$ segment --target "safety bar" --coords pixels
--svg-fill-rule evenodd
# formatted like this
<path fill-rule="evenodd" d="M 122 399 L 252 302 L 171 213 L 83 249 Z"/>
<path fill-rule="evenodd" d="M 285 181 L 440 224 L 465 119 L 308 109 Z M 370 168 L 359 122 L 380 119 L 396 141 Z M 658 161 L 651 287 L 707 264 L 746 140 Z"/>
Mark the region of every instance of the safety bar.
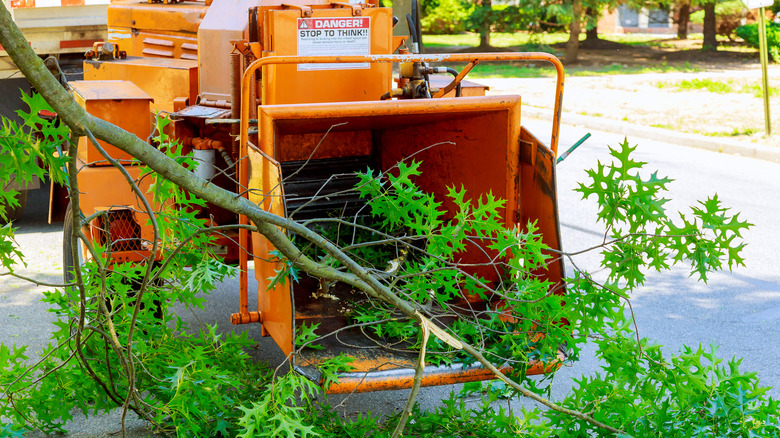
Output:
<path fill-rule="evenodd" d="M 266 65 L 328 63 L 377 63 L 410 62 L 464 62 L 469 63 L 519 61 L 547 61 L 555 67 L 557 73 L 553 120 L 550 147 L 554 155 L 557 155 L 564 79 L 564 71 L 562 63 L 556 56 L 542 52 L 513 52 L 509 53 L 438 54 L 405 54 L 354 56 L 271 56 L 258 59 L 251 63 L 243 73 L 241 84 L 240 128 L 240 157 L 247 157 L 250 92 L 256 71 Z M 240 251 L 240 279 L 240 313 L 231 318 L 237 321 L 245 319 L 255 321 L 256 317 L 251 317 L 248 307 L 248 276 L 247 269 L 248 255 L 246 251 Z M 239 184 L 244 187 L 248 187 L 248 160 L 241 159 L 239 166 Z M 239 244 L 245 249 L 248 244 L 248 230 L 242 227 L 239 231 Z M 239 223 L 243 225 L 249 224 L 246 216 L 239 215 Z"/>

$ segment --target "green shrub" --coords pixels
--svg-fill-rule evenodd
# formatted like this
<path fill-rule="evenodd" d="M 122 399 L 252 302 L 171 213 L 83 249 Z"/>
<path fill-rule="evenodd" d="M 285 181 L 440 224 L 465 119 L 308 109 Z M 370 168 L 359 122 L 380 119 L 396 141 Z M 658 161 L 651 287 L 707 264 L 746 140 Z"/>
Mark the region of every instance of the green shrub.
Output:
<path fill-rule="evenodd" d="M 464 31 L 464 24 L 473 8 L 470 4 L 461 0 L 439 0 L 435 6 L 425 8 L 425 15 L 421 20 L 421 25 L 423 33 L 436 34 L 454 34 Z"/>
<path fill-rule="evenodd" d="M 776 23 L 767 23 L 767 45 L 769 57 L 773 62 L 780 62 L 780 24 Z M 758 23 L 754 23 L 739 27 L 736 31 L 737 36 L 741 38 L 750 46 L 755 48 L 759 48 L 759 44 Z"/>

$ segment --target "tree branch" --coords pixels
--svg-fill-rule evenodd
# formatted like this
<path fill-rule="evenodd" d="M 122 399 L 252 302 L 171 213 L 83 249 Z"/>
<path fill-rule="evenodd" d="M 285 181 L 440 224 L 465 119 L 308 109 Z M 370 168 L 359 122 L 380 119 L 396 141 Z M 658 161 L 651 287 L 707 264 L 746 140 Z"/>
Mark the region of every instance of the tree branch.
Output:
<path fill-rule="evenodd" d="M 417 307 L 398 296 L 332 243 L 299 223 L 267 212 L 248 200 L 198 177 L 138 137 L 87 113 L 54 78 L 26 42 L 4 5 L 0 9 L 0 42 L 23 73 L 58 114 L 61 120 L 79 135 L 89 131 L 97 138 L 105 141 L 132 155 L 162 176 L 195 195 L 216 205 L 247 217 L 255 224 L 257 231 L 265 236 L 271 244 L 300 269 L 314 276 L 346 283 L 397 308 L 403 313 L 422 322 L 425 318 L 419 313 Z M 580 412 L 566 409 L 524 388 L 504 375 L 475 348 L 467 344 L 461 344 L 464 350 L 499 378 L 522 394 L 554 410 L 583 420 L 614 433 L 621 432 Z M 348 269 L 349 274 L 318 263 L 305 256 L 290 240 L 282 229 L 293 232 L 324 250 Z"/>

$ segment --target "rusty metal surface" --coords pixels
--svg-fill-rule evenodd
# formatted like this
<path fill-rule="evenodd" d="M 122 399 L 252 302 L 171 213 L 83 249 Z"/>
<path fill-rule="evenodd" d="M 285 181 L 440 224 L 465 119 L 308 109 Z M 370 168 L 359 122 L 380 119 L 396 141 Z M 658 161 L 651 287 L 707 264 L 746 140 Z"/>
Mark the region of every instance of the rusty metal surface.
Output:
<path fill-rule="evenodd" d="M 549 62 L 556 68 L 557 78 L 555 97 L 555 113 L 551 137 L 551 147 L 554 156 L 557 146 L 564 76 L 562 64 L 556 57 L 546 53 L 511 53 L 499 54 L 417 55 L 388 55 L 324 57 L 297 57 L 269 56 L 254 61 L 245 70 L 241 81 L 240 136 L 239 147 L 241 157 L 250 155 L 249 136 L 250 102 L 254 102 L 254 73 L 265 66 L 280 64 L 321 63 L 344 62 L 348 63 L 377 62 L 384 63 L 417 61 L 424 62 L 462 62 L 543 60 Z M 267 210 L 279 214 L 283 214 L 283 207 L 280 201 L 282 194 L 273 192 L 273 187 L 280 189 L 278 173 L 267 158 L 276 156 L 273 148 L 271 120 L 259 123 L 259 130 L 266 140 L 259 140 L 262 153 L 253 153 L 255 160 L 242 160 L 239 164 L 239 186 L 251 188 L 260 194 L 260 201 Z M 290 295 L 288 288 L 275 291 L 266 291 L 269 277 L 273 276 L 278 265 L 270 261 L 269 253 L 273 249 L 266 239 L 254 233 L 252 237 L 253 250 L 260 263 L 256 263 L 255 275 L 259 282 L 258 295 L 261 309 L 270 306 L 270 297 L 281 300 L 280 307 L 271 306 L 283 314 L 288 309 L 292 318 L 292 300 L 284 297 Z M 264 327 L 273 335 L 284 352 L 288 353 L 292 348 L 292 322 L 285 328 L 287 317 L 281 315 Z M 241 313 L 247 312 L 247 261 L 242 251 L 239 276 Z M 517 166 L 516 161 L 520 123 L 518 97 L 517 101 L 518 111 L 514 121 L 504 129 L 517 130 L 508 148 L 516 149 L 507 156 L 507 164 Z M 246 247 L 249 243 L 249 235 L 243 228 L 239 235 L 239 245 Z M 253 161 L 253 173 L 258 180 L 254 185 L 249 184 L 249 162 Z M 504 182 L 509 189 L 504 193 L 514 193 L 512 186 L 518 183 L 519 179 L 511 178 Z M 364 107 L 351 115 L 357 117 L 370 114 Z M 247 223 L 246 216 L 239 216 L 239 223 Z M 271 175 L 276 172 L 275 179 L 256 175 Z M 418 115 L 416 119 L 418 123 L 424 123 Z M 343 104 L 336 107 L 340 109 L 348 106 Z M 445 104 L 453 99 L 445 99 Z M 513 206 L 507 205 L 510 212 Z M 426 115 L 427 120 L 432 116 Z"/>
<path fill-rule="evenodd" d="M 473 196 L 490 192 L 507 200 L 507 209 L 513 212 L 516 208 L 514 198 L 518 157 L 517 147 L 520 130 L 519 97 L 493 96 L 452 99 L 384 101 L 368 103 L 352 102 L 333 107 L 326 104 L 267 106 L 260 106 L 261 148 L 280 160 L 288 156 L 287 150 L 293 145 L 307 144 L 303 139 L 310 137 L 322 140 L 313 159 L 374 154 L 380 170 L 390 169 L 399 161 L 413 156 L 415 160 L 422 161 L 423 173 L 420 183 L 422 189 L 434 193 L 440 199 L 445 200 L 448 186 L 464 184 Z M 346 145 L 338 139 L 341 133 L 363 133 L 350 136 L 351 142 Z M 510 214 L 507 218 L 507 227 L 513 223 Z M 449 201 L 445 201 L 445 208 L 454 207 Z"/>
<path fill-rule="evenodd" d="M 520 162 L 521 190 L 518 194 L 520 202 L 518 222 L 523 228 L 528 222 L 535 222 L 544 243 L 555 250 L 561 250 L 560 224 L 558 216 L 555 156 L 548 148 L 528 131 L 523 128 L 520 141 L 523 145 Z M 558 253 L 552 253 L 552 258 L 545 271 L 537 273 L 555 284 L 561 284 L 560 294 L 564 293 L 562 281 L 565 275 L 565 271 L 563 258 Z"/>
<path fill-rule="evenodd" d="M 338 383 L 331 384 L 327 391 L 331 394 L 341 394 L 355 392 L 369 392 L 412 388 L 414 379 L 414 364 L 381 370 L 374 370 L 354 371 L 340 375 Z M 478 364 L 471 365 L 441 365 L 437 366 L 427 365 L 423 373 L 421 386 L 436 386 L 496 379 L 496 375 Z M 549 372 L 557 368 L 560 364 L 544 364 L 537 362 L 530 365 L 525 375 L 536 375 Z M 317 374 L 311 371 L 311 367 L 299 367 L 295 369 L 310 377 L 317 378 Z M 500 371 L 505 374 L 511 371 L 511 367 L 501 367 Z M 343 352 L 348 355 L 355 354 L 351 352 Z M 392 358 L 394 364 L 400 364 Z M 563 354 L 558 358 L 563 361 Z M 375 363 L 382 363 L 381 359 Z"/>
<path fill-rule="evenodd" d="M 293 349 L 294 308 L 289 286 L 290 282 L 279 283 L 273 288 L 269 290 L 269 279 L 277 275 L 275 270 L 280 268 L 271 252 L 275 249 L 266 238 L 258 233 L 251 233 L 252 247 L 255 263 L 255 276 L 259 284 L 258 291 L 258 310 L 261 314 L 264 330 L 271 335 L 285 354 L 290 354 Z M 275 214 L 284 215 L 284 210 L 280 172 L 279 167 L 256 148 L 249 147 L 247 159 L 242 161 L 246 167 L 246 177 L 247 185 L 250 189 L 247 195 L 252 202 Z M 239 314 L 249 314 L 248 302 L 246 252 L 242 251 L 239 294 L 240 295 Z M 248 242 L 249 234 L 242 228 L 239 235 L 239 244 L 244 248 Z"/>
<path fill-rule="evenodd" d="M 136 29 L 138 34 L 142 31 L 154 31 L 162 35 L 178 35 L 195 37 L 202 20 L 208 8 L 205 4 L 197 2 L 186 2 L 174 5 L 150 4 L 143 2 L 118 2 L 112 4 L 108 7 L 107 16 L 109 30 L 113 32 L 123 29 Z M 142 54 L 128 51 L 128 55 L 137 56 Z M 109 41 L 111 41 L 111 33 L 109 33 Z M 126 38 L 121 38 L 120 42 Z M 120 45 L 121 49 L 126 49 Z"/>

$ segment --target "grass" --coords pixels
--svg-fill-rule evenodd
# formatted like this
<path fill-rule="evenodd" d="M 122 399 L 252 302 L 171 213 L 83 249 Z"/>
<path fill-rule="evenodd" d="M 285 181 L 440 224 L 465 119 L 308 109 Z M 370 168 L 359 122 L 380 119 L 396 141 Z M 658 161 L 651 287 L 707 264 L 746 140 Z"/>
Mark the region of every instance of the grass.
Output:
<path fill-rule="evenodd" d="M 705 90 L 709 92 L 721 94 L 732 93 L 748 93 L 758 98 L 763 98 L 763 89 L 761 85 L 757 84 L 742 84 L 741 87 L 733 79 L 724 80 L 706 79 L 698 79 L 684 80 L 676 82 L 665 81 L 656 83 L 657 88 L 674 88 L 685 91 L 690 91 Z M 769 87 L 769 96 L 772 97 L 780 95 L 780 89 L 776 87 Z"/>
<path fill-rule="evenodd" d="M 645 34 L 612 34 L 606 35 L 600 34 L 598 38 L 605 40 L 629 45 L 636 46 L 644 46 L 666 48 L 672 48 L 676 46 L 674 44 L 666 41 L 671 39 L 677 35 Z"/>
<path fill-rule="evenodd" d="M 723 81 L 715 80 L 707 78 L 701 79 L 696 78 L 689 80 L 684 80 L 676 82 L 657 82 L 657 88 L 674 88 L 685 91 L 705 90 L 711 92 L 721 94 L 730 93 L 734 91 L 732 84 L 733 84 L 733 80 Z"/>
<path fill-rule="evenodd" d="M 555 70 L 552 66 L 548 66 L 546 62 L 542 62 L 543 66 L 537 67 L 532 63 L 525 63 L 522 65 L 514 63 L 482 63 L 469 73 L 468 79 L 503 78 L 526 78 L 553 77 L 555 74 Z M 463 65 L 453 67 L 457 70 L 465 65 Z"/>
<path fill-rule="evenodd" d="M 609 75 L 628 74 L 662 73 L 673 72 L 697 72 L 702 70 L 691 65 L 687 62 L 681 65 L 662 63 L 659 65 L 636 65 L 614 64 L 599 67 L 595 69 L 591 68 L 574 66 L 568 69 L 568 73 L 573 76 Z"/>
<path fill-rule="evenodd" d="M 678 129 L 678 126 L 665 123 L 659 123 L 655 124 L 651 124 L 650 126 L 652 127 L 666 129 L 670 130 L 674 130 Z"/>
<path fill-rule="evenodd" d="M 706 132 L 700 132 L 696 131 L 696 133 L 701 134 L 706 136 L 721 137 L 728 137 L 745 136 L 749 136 L 761 132 L 761 130 L 754 128 L 744 128 L 740 129 L 735 127 L 732 131 Z"/>
<path fill-rule="evenodd" d="M 491 45 L 495 47 L 514 47 L 530 45 L 545 45 L 549 46 L 568 41 L 568 34 L 564 32 L 534 34 L 522 32 L 510 33 L 492 32 L 490 38 Z M 475 33 L 466 33 L 453 35 L 423 35 L 424 45 L 428 48 L 466 47 L 475 47 L 479 45 L 479 35 Z M 663 41 L 665 39 L 663 35 L 635 34 L 616 34 L 612 35 L 598 35 L 601 39 L 630 45 L 664 47 L 672 45 Z M 579 39 L 584 40 L 585 36 L 584 31 Z"/>
<path fill-rule="evenodd" d="M 592 113 L 585 111 L 581 111 L 577 113 L 577 114 L 585 116 L 598 117 L 602 117 L 603 115 L 604 114 L 598 113 Z"/>
<path fill-rule="evenodd" d="M 740 91 L 744 93 L 752 93 L 754 97 L 763 98 L 763 87 L 758 84 L 744 84 Z M 780 88 L 776 87 L 772 87 L 770 86 L 768 91 L 770 97 L 780 96 Z"/>
<path fill-rule="evenodd" d="M 514 33 L 503 33 L 495 32 L 491 34 L 491 45 L 495 47 L 514 47 L 530 45 L 551 45 L 567 41 L 568 35 L 564 33 L 557 33 L 535 34 L 518 32 Z M 447 35 L 424 35 L 423 40 L 426 47 L 432 49 L 438 48 L 465 47 L 475 47 L 479 45 L 479 35 L 475 33 L 463 33 L 465 34 Z"/>
<path fill-rule="evenodd" d="M 556 74 L 554 68 L 545 62 L 533 63 L 497 63 L 480 63 L 469 75 L 469 79 L 500 78 L 523 78 L 552 77 Z M 580 66 L 569 67 L 565 70 L 567 76 L 619 75 L 624 74 L 659 73 L 672 72 L 695 72 L 701 70 L 686 64 L 684 65 L 670 65 L 666 64 L 646 66 L 632 66 L 621 64 L 613 64 L 605 66 L 594 67 Z M 449 66 L 458 70 L 465 65 L 459 64 L 453 64 Z"/>
<path fill-rule="evenodd" d="M 511 33 L 496 33 L 491 33 L 491 46 L 499 48 L 510 48 L 517 51 L 537 51 L 555 53 L 551 45 L 564 42 L 568 39 L 568 34 L 562 32 L 554 33 L 534 34 L 521 32 Z M 628 65 L 617 63 L 595 67 L 584 65 L 571 66 L 566 69 L 567 75 L 579 76 L 680 72 L 696 72 L 702 69 L 686 64 Z M 532 63 L 485 63 L 480 65 L 468 76 L 473 79 L 488 78 L 521 78 L 554 76 L 555 72 L 544 63 L 539 64 L 542 68 L 538 68 Z M 439 51 L 452 51 L 460 48 L 477 47 L 479 43 L 479 34 L 466 33 L 454 35 L 424 35 L 425 49 L 431 53 Z M 600 38 L 615 42 L 634 45 L 648 45 L 663 46 L 665 38 L 654 35 L 628 34 L 618 34 L 614 35 L 601 35 Z M 458 65 L 449 65 L 457 69 Z"/>
<path fill-rule="evenodd" d="M 730 131 L 722 131 L 710 132 L 698 130 L 688 131 L 696 134 L 712 137 L 727 137 L 750 136 L 760 132 L 761 130 L 754 128 L 746 128 L 734 128 Z M 678 131 L 682 129 L 679 124 L 659 123 L 649 124 L 652 127 Z M 686 131 L 684 128 L 682 131 Z"/>

